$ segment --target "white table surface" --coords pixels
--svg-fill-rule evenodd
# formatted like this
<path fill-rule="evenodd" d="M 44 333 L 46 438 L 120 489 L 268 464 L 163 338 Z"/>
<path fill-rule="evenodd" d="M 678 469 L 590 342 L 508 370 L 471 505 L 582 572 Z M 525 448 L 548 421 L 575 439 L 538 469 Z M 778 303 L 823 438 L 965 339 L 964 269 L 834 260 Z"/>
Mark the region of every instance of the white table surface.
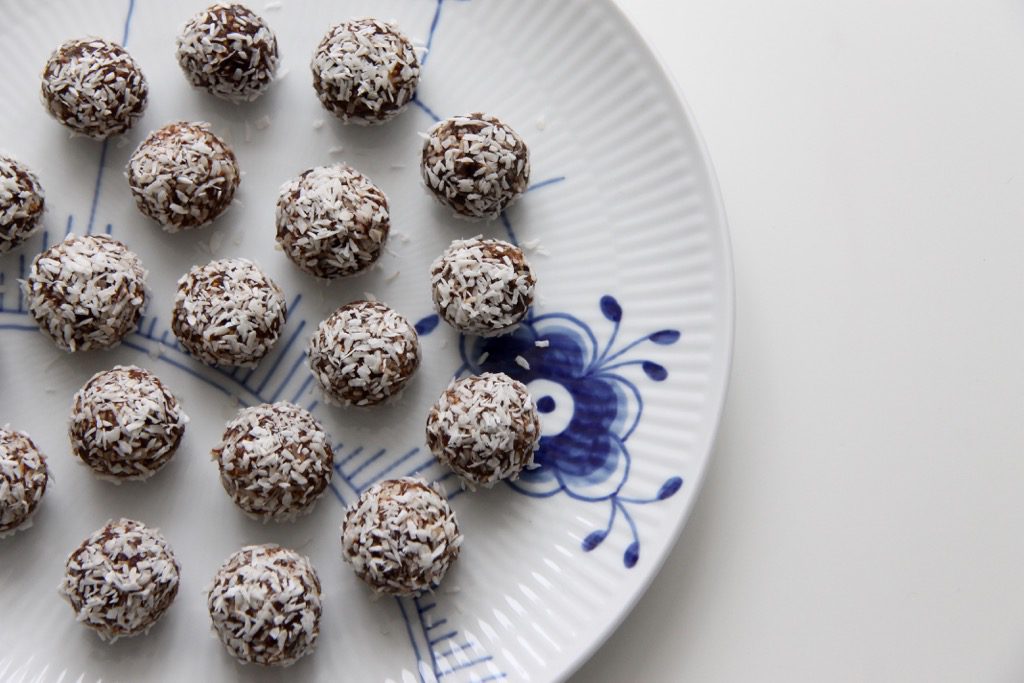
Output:
<path fill-rule="evenodd" d="M 698 119 L 718 172 L 731 224 L 737 291 L 736 345 L 730 393 L 715 455 L 696 508 L 667 564 L 631 616 L 573 682 L 676 681 L 1024 681 L 1024 4 L 1019 0 L 620 0 L 674 73 Z"/>

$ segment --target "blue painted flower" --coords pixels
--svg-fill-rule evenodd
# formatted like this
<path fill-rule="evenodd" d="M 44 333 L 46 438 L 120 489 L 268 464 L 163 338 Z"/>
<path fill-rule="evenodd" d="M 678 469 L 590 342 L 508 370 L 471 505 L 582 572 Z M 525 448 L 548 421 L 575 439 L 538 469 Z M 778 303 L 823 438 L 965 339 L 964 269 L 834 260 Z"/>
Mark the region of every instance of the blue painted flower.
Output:
<path fill-rule="evenodd" d="M 614 327 L 603 349 L 588 324 L 566 313 L 548 313 L 528 318 L 513 334 L 492 338 L 461 337 L 459 349 L 464 363 L 457 373 L 504 372 L 527 385 L 542 415 L 542 436 L 535 460 L 537 467 L 524 473 L 511 487 L 524 494 L 542 498 L 562 493 L 580 501 L 610 504 L 610 514 L 607 528 L 590 533 L 582 543 L 584 550 L 592 550 L 604 541 L 620 512 L 632 531 L 633 539 L 623 556 L 626 566 L 634 566 L 639 557 L 639 538 L 626 504 L 645 504 L 672 496 L 683 483 L 677 476 L 665 482 L 655 497 L 646 499 L 625 498 L 621 494 L 630 474 L 632 456 L 626 444 L 639 423 L 643 412 L 643 399 L 639 386 L 620 372 L 625 368 L 637 365 L 650 381 L 663 382 L 669 374 L 663 366 L 645 359 L 622 359 L 632 349 L 647 342 L 659 345 L 673 345 L 681 335 L 676 330 L 661 330 L 642 337 L 613 351 L 624 311 L 612 296 L 603 296 L 599 304 L 603 315 Z M 436 321 L 427 317 L 418 325 L 428 333 Z"/>

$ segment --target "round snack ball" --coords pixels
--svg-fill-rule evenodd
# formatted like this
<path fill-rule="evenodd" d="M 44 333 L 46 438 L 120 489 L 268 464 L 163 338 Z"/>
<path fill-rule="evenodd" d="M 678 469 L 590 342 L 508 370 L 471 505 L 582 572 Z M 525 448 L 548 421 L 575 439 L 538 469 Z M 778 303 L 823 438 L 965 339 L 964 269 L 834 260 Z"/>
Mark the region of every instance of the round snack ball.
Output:
<path fill-rule="evenodd" d="M 419 62 L 411 41 L 393 25 L 371 18 L 363 18 L 332 26 L 315 51 L 311 64 L 314 87 L 323 106 L 344 122 L 363 125 L 383 123 L 400 114 L 414 97 L 420 74 Z"/>
<path fill-rule="evenodd" d="M 0 155 L 0 254 L 8 252 L 21 244 L 39 228 L 44 209 L 44 193 L 37 176 L 24 165 L 11 157 Z"/>
<path fill-rule="evenodd" d="M 421 171 L 426 186 L 437 199 L 454 210 L 457 216 L 469 218 L 495 218 L 525 192 L 529 183 L 530 169 L 529 153 L 525 142 L 514 130 L 496 117 L 481 113 L 475 113 L 464 116 L 457 116 L 441 121 L 432 127 L 423 145 Z"/>
<path fill-rule="evenodd" d="M 420 363 L 420 350 L 417 332 L 407 319 L 381 302 L 357 301 L 340 308 L 320 324 L 309 342 L 308 355 L 310 368 L 328 401 L 342 405 L 370 406 L 378 404 L 399 394 L 413 375 Z"/>
<path fill-rule="evenodd" d="M 436 589 L 459 554 L 463 538 L 453 511 L 444 496 L 421 480 L 413 478 L 400 478 L 381 482 L 369 488 L 347 508 L 341 531 L 343 559 L 352 566 L 356 574 L 377 593 L 401 596 L 412 596 Z"/>
<path fill-rule="evenodd" d="M 13 533 L 29 520 L 34 513 L 45 492 L 48 481 L 48 470 L 45 456 L 37 448 L 27 434 L 6 428 L 0 428 L 0 537 Z"/>
<path fill-rule="evenodd" d="M 289 666 L 316 649 L 321 615 L 321 586 L 317 573 L 307 558 L 293 551 L 270 544 L 245 547 L 231 555 L 218 571 L 208 592 L 207 603 L 214 631 L 232 656 L 242 663 L 279 666 Z"/>
<path fill-rule="evenodd" d="M 214 221 L 231 203 L 240 181 L 240 172 L 236 158 L 229 146 L 212 132 L 208 123 L 175 122 L 151 133 L 132 154 L 128 164 L 126 174 L 131 192 L 140 211 L 162 225 L 163 229 L 170 233 L 201 227 Z"/>
<path fill-rule="evenodd" d="M 471 485 L 493 486 L 498 481 L 517 478 L 523 470 L 530 467 L 540 439 L 540 420 L 534 403 L 524 384 L 502 373 L 486 373 L 452 381 L 436 402 L 428 416 L 426 430 L 427 443 L 435 456 Z"/>
<path fill-rule="evenodd" d="M 526 315 L 533 301 L 535 277 L 521 249 L 506 241 L 476 238 L 454 241 L 431 266 L 432 295 L 434 306 L 440 317 L 461 333 L 485 337 L 499 336 L 513 331 Z"/>
<path fill-rule="evenodd" d="M 237 505 L 248 514 L 263 520 L 287 521 L 311 512 L 316 502 L 326 489 L 333 475 L 333 452 L 323 428 L 307 410 L 286 401 L 244 408 L 227 426 L 220 444 L 211 453 L 219 466 L 222 485 Z"/>
<path fill-rule="evenodd" d="M 272 81 L 279 61 L 276 36 L 263 19 L 241 4 L 215 4 L 193 16 L 185 26 L 177 39 L 177 59 L 186 77 L 193 86 L 203 89 L 218 97 L 234 102 L 251 101 L 264 92 Z"/>
<path fill-rule="evenodd" d="M 179 280 L 172 316 L 172 329 L 182 346 L 191 354 L 203 362 L 214 366 L 255 366 L 275 344 L 286 321 L 287 307 L 283 292 L 255 263 L 246 259 L 220 259 L 203 266 L 195 266 Z"/>
<path fill-rule="evenodd" d="M 138 65 L 120 45 L 100 38 L 72 39 L 60 45 L 51 55 L 43 71 L 41 90 L 43 102 L 47 109 L 56 119 L 74 132 L 96 139 L 104 139 L 127 131 L 142 114 L 147 104 L 148 92 L 147 82 Z"/>
<path fill-rule="evenodd" d="M 96 473 L 117 483 L 123 480 L 141 480 L 149 478 L 167 463 L 176 452 L 188 421 L 177 400 L 155 375 L 139 367 L 119 365 L 110 370 L 96 373 L 74 396 L 69 432 L 73 452 Z"/>
<path fill-rule="evenodd" d="M 22 287 L 29 311 L 44 334 L 50 337 L 61 349 L 72 352 L 115 347 L 136 327 L 146 300 L 145 279 L 147 274 L 138 257 L 118 241 L 103 235 L 72 235 L 36 256 Z"/>
<path fill-rule="evenodd" d="M 277 240 L 288 257 L 302 270 L 318 278 L 328 279 L 352 275 L 367 269 L 379 258 L 390 229 L 388 202 L 383 192 L 364 175 L 344 164 L 309 169 L 283 185 L 278 196 L 276 215 Z"/>
<path fill-rule="evenodd" d="M 77 620 L 95 631 L 102 640 L 109 642 L 147 632 L 166 612 L 178 593 L 180 566 L 171 548 L 160 533 L 137 521 L 122 519 L 107 524 L 88 537 L 67 559 L 65 575 L 59 590 L 75 612 Z"/>

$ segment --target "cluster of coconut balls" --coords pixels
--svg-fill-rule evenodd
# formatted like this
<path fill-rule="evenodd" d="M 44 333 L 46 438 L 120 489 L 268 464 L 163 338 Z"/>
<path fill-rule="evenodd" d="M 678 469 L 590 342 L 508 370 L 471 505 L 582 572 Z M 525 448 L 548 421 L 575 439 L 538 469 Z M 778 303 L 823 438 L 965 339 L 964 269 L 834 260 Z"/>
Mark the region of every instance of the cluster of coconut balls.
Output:
<path fill-rule="evenodd" d="M 146 269 L 125 244 L 104 235 L 70 236 L 36 256 L 22 285 L 30 314 L 56 346 L 70 352 L 112 348 L 135 330 L 149 297 Z M 241 662 L 287 666 L 314 649 L 319 633 L 322 587 L 310 560 L 282 547 L 247 546 L 226 559 L 206 595 L 213 628 L 229 652 Z M 262 521 L 288 521 L 310 512 L 332 481 L 334 456 L 328 434 L 306 409 L 282 402 L 245 407 L 226 425 L 221 442 L 211 450 L 224 489 L 242 512 Z M 342 557 L 374 591 L 400 597 L 436 589 L 457 557 L 464 538 L 444 493 L 420 479 L 385 480 L 369 488 L 347 509 L 341 531 Z M 381 255 L 392 227 L 387 197 L 373 181 L 349 165 L 310 168 L 282 185 L 276 204 L 276 241 L 299 269 L 320 280 L 347 277 L 368 270 Z M 163 382 L 145 368 L 120 366 L 94 375 L 74 396 L 69 431 L 72 453 L 98 476 L 117 483 L 150 478 L 171 460 L 182 441 L 189 418 Z M 165 613 L 177 594 L 180 566 L 165 538 L 140 522 L 121 519 L 92 533 L 68 558 L 61 590 L 80 620 L 108 641 L 145 632 Z M 254 366 L 275 347 L 288 315 L 284 292 L 258 265 L 244 258 L 223 258 L 192 269 L 177 282 L 170 327 L 184 351 L 208 366 Z M 426 440 L 433 453 L 471 488 L 515 478 L 531 466 L 540 437 L 539 414 L 525 386 L 502 373 L 456 379 L 441 394 L 426 419 Z M 242 177 L 234 151 L 207 123 L 177 121 L 151 133 L 132 154 L 125 173 L 137 209 L 172 233 L 208 226 L 230 206 Z M 341 307 L 319 324 L 307 347 L 309 369 L 328 401 L 342 406 L 375 406 L 397 398 L 422 362 L 417 332 L 405 317 L 380 301 L 356 301 Z M 367 18 L 337 24 L 326 33 L 311 59 L 314 88 L 324 107 L 346 124 L 380 125 L 399 115 L 414 98 L 421 73 L 416 47 L 394 25 Z M 427 191 L 461 218 L 496 218 L 525 192 L 530 176 L 529 152 L 523 138 L 495 116 L 475 113 L 439 121 L 425 136 L 420 172 Z M 429 267 L 433 302 L 439 317 L 462 334 L 489 337 L 513 332 L 532 306 L 536 278 L 521 249 L 507 242 L 477 237 L 454 241 Z M 149 89 L 140 67 L 121 46 L 99 38 L 67 41 L 53 52 L 42 73 L 42 98 L 47 111 L 74 133 L 102 140 L 127 131 L 145 110 Z M 262 18 L 241 5 L 214 5 L 191 18 L 177 38 L 177 60 L 191 85 L 234 103 L 254 100 L 272 84 L 279 60 L 276 35 Z M 46 460 L 26 434 L 2 428 L 0 435 L 0 535 L 28 526 L 49 481 Z M 45 198 L 37 175 L 15 159 L 0 156 L 0 254 L 25 242 L 41 224 Z"/>

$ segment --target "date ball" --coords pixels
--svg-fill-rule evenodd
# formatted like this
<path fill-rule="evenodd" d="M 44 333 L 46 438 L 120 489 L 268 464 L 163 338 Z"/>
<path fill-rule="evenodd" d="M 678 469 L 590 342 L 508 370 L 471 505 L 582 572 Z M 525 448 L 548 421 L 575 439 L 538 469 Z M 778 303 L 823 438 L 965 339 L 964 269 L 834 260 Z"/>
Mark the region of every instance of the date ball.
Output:
<path fill-rule="evenodd" d="M 343 559 L 351 565 L 357 575 L 377 593 L 400 596 L 415 596 L 438 587 L 451 566 L 458 557 L 463 538 L 454 514 L 444 496 L 419 479 L 402 478 L 381 482 L 369 488 L 347 509 L 341 531 Z"/>
<path fill-rule="evenodd" d="M 271 666 L 289 666 L 314 651 L 318 639 L 321 614 L 321 586 L 317 573 L 307 558 L 287 549 L 272 545 L 257 545 L 246 547 L 231 555 L 218 571 L 208 592 L 207 603 L 213 629 L 230 654 L 240 662 Z"/>
<path fill-rule="evenodd" d="M 211 453 L 219 467 L 222 486 L 236 504 L 249 515 L 262 520 L 289 521 L 310 512 L 329 484 L 333 471 L 333 453 L 327 434 L 313 416 L 303 408 L 286 402 L 245 407 L 227 426 L 220 444 Z"/>
<path fill-rule="evenodd" d="M 172 233 L 201 227 L 212 222 L 231 204 L 240 181 L 240 172 L 236 158 L 229 146 L 211 131 L 208 123 L 175 122 L 151 133 L 132 154 L 126 172 L 128 183 L 138 209 L 145 215 L 159 223 L 165 231 Z"/>
<path fill-rule="evenodd" d="M 96 139 L 104 139 L 127 131 L 142 114 L 147 104 L 148 90 L 147 82 L 137 63 L 120 45 L 100 38 L 72 39 L 62 44 L 52 53 L 43 70 L 41 89 L 43 103 L 51 115 L 73 132 Z"/>
<path fill-rule="evenodd" d="M 426 431 L 427 443 L 438 460 L 452 469 L 469 484 L 490 487 L 499 481 L 517 478 L 523 470 L 532 466 L 534 454 L 540 440 L 540 420 L 534 403 L 524 384 L 502 373 L 486 373 L 453 381 L 438 399 L 428 415 Z"/>
<path fill-rule="evenodd" d="M 496 218 L 527 190 L 530 174 L 529 150 L 523 139 L 509 126 L 493 116 L 481 113 L 474 113 L 464 116 L 456 116 L 437 123 L 429 132 L 422 151 L 421 173 L 427 187 L 435 198 L 455 211 L 457 216 L 473 219 Z"/>
<path fill-rule="evenodd" d="M 389 233 L 390 221 L 387 198 L 381 190 L 364 175 L 344 164 L 309 169 L 280 189 L 276 212 L 277 240 L 288 257 L 302 270 L 320 279 L 330 279 L 352 275 L 366 270 L 379 258 Z"/>
<path fill-rule="evenodd" d="M 11 157 L 0 155 L 0 254 L 8 252 L 20 245 L 40 227 L 45 205 L 43 189 L 36 175 L 23 164 Z"/>
<path fill-rule="evenodd" d="M 59 591 L 72 607 L 79 622 L 92 629 L 104 641 L 113 642 L 122 637 L 130 637 L 145 633 L 163 616 L 178 593 L 180 566 L 166 540 L 155 530 L 137 521 L 122 519 L 107 524 L 88 537 L 67 559 L 65 575 Z"/>
<path fill-rule="evenodd" d="M 514 331 L 525 316 L 533 302 L 536 279 L 523 253 L 518 247 L 504 241 L 478 238 L 455 240 L 431 266 L 432 297 L 435 309 L 441 318 L 461 333 L 483 337 L 499 336 Z"/>
<path fill-rule="evenodd" d="M 328 401 L 342 405 L 368 406 L 379 404 L 400 394 L 420 364 L 420 351 L 417 333 L 406 318 L 381 302 L 357 301 L 340 308 L 319 325 L 309 344 L 308 355 L 310 368 Z"/>
<path fill-rule="evenodd" d="M 51 247 L 36 257 L 22 286 L 28 309 L 42 332 L 53 340 L 59 348 L 69 352 L 112 348 L 136 328 L 146 301 L 145 279 L 147 274 L 138 257 L 118 241 L 103 235 L 69 235 L 65 240 Z"/>
<path fill-rule="evenodd" d="M 13 533 L 27 523 L 36 510 L 45 492 L 49 477 L 46 459 L 27 434 L 0 427 L 0 538 Z"/>
<path fill-rule="evenodd" d="M 178 448 L 188 420 L 175 397 L 156 376 L 144 369 L 133 366 L 118 366 L 96 374 L 74 395 L 69 431 L 73 453 L 100 476 L 115 482 L 148 479 L 170 460 Z"/>
<path fill-rule="evenodd" d="M 261 17 L 240 4 L 215 4 L 193 16 L 185 26 L 177 38 L 177 60 L 190 84 L 228 101 L 239 102 L 254 100 L 265 91 L 272 82 L 279 60 L 276 36 Z"/>
<path fill-rule="evenodd" d="M 179 280 L 172 316 L 172 329 L 182 346 L 191 354 L 203 362 L 215 366 L 254 366 L 269 352 L 276 342 L 287 319 L 287 307 L 282 290 L 252 260 L 231 258 L 216 260 L 204 266 L 195 266 Z"/>
<path fill-rule="evenodd" d="M 383 123 L 400 114 L 414 97 L 419 79 L 420 67 L 413 44 L 394 25 L 369 18 L 364 18 L 336 25 L 329 30 L 316 49 L 311 64 L 314 87 L 323 106 L 343 122 L 363 125 Z"/>

